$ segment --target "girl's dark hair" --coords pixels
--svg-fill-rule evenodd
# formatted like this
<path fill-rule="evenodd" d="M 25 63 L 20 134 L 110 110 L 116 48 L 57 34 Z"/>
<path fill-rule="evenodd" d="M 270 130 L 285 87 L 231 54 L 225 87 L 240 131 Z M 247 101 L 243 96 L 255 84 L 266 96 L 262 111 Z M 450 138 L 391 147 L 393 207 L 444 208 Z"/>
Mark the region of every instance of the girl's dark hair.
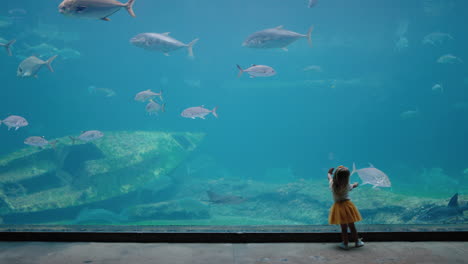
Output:
<path fill-rule="evenodd" d="M 335 171 L 335 172 L 333 176 L 333 181 L 332 188 L 335 193 L 339 193 L 344 191 L 348 187 L 349 183 L 350 172 L 349 169 L 343 166 L 339 166 Z"/>

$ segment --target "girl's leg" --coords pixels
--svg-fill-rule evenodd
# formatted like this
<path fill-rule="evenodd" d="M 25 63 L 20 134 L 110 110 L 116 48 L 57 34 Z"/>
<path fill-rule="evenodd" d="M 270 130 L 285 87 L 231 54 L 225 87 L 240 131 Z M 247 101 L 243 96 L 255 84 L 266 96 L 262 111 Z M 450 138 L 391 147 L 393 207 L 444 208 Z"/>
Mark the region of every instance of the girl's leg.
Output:
<path fill-rule="evenodd" d="M 348 235 L 348 225 L 346 224 L 342 224 L 340 225 L 341 227 L 341 232 L 342 230 L 341 236 L 342 234 L 342 240 L 345 245 L 348 245 L 349 240 Z"/>
<path fill-rule="evenodd" d="M 358 234 L 354 223 L 350 223 L 348 224 L 351 231 L 352 238 L 355 242 L 356 244 L 358 241 Z"/>

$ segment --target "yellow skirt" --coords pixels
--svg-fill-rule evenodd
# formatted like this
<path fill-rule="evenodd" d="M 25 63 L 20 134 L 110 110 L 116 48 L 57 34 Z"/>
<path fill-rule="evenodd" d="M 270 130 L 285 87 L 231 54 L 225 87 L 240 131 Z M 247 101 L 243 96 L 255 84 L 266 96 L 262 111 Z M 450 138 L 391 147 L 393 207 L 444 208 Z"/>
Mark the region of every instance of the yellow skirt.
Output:
<path fill-rule="evenodd" d="M 330 210 L 329 217 L 329 224 L 345 224 L 357 222 L 361 220 L 362 220 L 362 218 L 358 210 L 354 204 L 349 200 L 345 201 L 337 202 L 335 202 L 331 208 Z"/>

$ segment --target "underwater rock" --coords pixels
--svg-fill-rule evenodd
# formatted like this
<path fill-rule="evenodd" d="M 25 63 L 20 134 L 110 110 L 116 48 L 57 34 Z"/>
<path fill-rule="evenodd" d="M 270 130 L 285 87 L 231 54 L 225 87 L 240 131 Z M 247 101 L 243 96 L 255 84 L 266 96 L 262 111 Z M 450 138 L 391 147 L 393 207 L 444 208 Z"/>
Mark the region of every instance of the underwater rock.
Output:
<path fill-rule="evenodd" d="M 113 198 L 143 189 L 150 183 L 153 191 L 163 190 L 173 182 L 168 175 L 194 150 L 204 137 L 202 133 L 176 133 L 135 131 L 137 132 L 105 132 L 105 137 L 89 143 L 77 142 L 74 146 L 68 136 L 58 139 L 56 150 L 49 148 L 43 150 L 33 147 L 25 148 L 0 158 L 0 216 L 15 213 L 27 213 L 85 205 Z"/>
<path fill-rule="evenodd" d="M 150 204 L 138 205 L 130 208 L 126 210 L 125 214 L 132 220 L 160 219 L 166 219 L 170 220 L 179 219 L 205 219 L 210 217 L 209 210 L 208 206 L 198 201 L 191 199 L 184 199 L 180 200 L 173 200 Z"/>
<path fill-rule="evenodd" d="M 241 196 L 232 195 L 226 194 L 222 194 L 207 190 L 206 192 L 208 196 L 209 202 L 217 204 L 239 204 L 244 202 L 248 200 L 247 199 Z"/>

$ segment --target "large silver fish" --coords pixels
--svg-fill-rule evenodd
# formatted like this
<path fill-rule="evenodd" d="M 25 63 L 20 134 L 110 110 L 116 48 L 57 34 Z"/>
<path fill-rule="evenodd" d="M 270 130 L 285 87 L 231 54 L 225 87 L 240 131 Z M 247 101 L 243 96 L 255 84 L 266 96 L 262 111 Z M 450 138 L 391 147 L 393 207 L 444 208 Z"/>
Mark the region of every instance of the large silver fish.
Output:
<path fill-rule="evenodd" d="M 255 65 L 255 64 L 250 67 L 246 69 L 242 69 L 238 64 L 237 67 L 239 70 L 239 72 L 238 77 L 239 77 L 245 72 L 249 74 L 251 78 L 258 77 L 268 77 L 272 76 L 276 74 L 276 72 L 272 67 L 264 65 Z"/>
<path fill-rule="evenodd" d="M 56 55 L 46 60 L 48 61 L 44 61 L 34 56 L 29 57 L 22 61 L 19 66 L 17 70 L 17 76 L 20 77 L 36 77 L 37 79 L 37 74 L 42 67 L 42 66 L 46 65 L 51 72 L 55 72 L 51 65 L 52 61 L 58 56 Z"/>
<path fill-rule="evenodd" d="M 24 118 L 20 116 L 12 115 L 3 120 L 0 120 L 0 124 L 4 124 L 8 127 L 8 131 L 9 130 L 14 127 L 16 129 L 14 130 L 18 130 L 21 126 L 22 127 L 28 126 L 28 121 Z"/>
<path fill-rule="evenodd" d="M 137 101 L 144 102 L 148 101 L 155 98 L 157 96 L 159 97 L 162 102 L 163 98 L 162 96 L 163 92 L 161 89 L 160 93 L 158 93 L 152 92 L 150 89 L 148 90 L 137 93 L 134 99 Z"/>
<path fill-rule="evenodd" d="M 218 118 L 217 112 L 217 107 L 213 108 L 213 110 L 206 109 L 203 105 L 201 106 L 195 107 L 191 107 L 184 110 L 183 111 L 181 114 L 182 117 L 194 119 L 198 118 L 205 119 L 205 116 L 211 113 L 217 118 Z"/>
<path fill-rule="evenodd" d="M 463 63 L 463 61 L 459 58 L 451 54 L 447 54 L 438 58 L 437 62 L 443 64 L 452 64 Z"/>
<path fill-rule="evenodd" d="M 160 104 L 156 102 L 151 99 L 150 99 L 148 104 L 147 104 L 145 108 L 146 112 L 150 115 L 158 115 L 158 112 L 165 112 L 165 103 Z"/>
<path fill-rule="evenodd" d="M 275 28 L 267 29 L 251 34 L 241 45 L 251 48 L 267 49 L 276 48 L 280 48 L 287 51 L 287 46 L 301 38 L 307 38 L 310 46 L 312 45 L 311 35 L 314 27 L 310 27 L 308 33 L 305 35 L 301 34 L 291 31 L 283 29 L 283 26 L 279 26 Z"/>
<path fill-rule="evenodd" d="M 148 50 L 155 51 L 159 51 L 164 53 L 164 55 L 169 56 L 169 52 L 177 50 L 184 47 L 188 49 L 189 57 L 193 57 L 193 51 L 192 46 L 200 39 L 196 38 L 191 43 L 185 44 L 169 36 L 170 32 L 160 34 L 158 33 L 142 33 L 137 35 L 130 40 L 131 43 L 136 46 Z"/>
<path fill-rule="evenodd" d="M 32 146 L 36 146 L 40 148 L 44 148 L 46 146 L 50 144 L 54 149 L 57 142 L 57 140 L 50 142 L 43 137 L 37 136 L 33 136 L 25 139 L 24 144 Z"/>
<path fill-rule="evenodd" d="M 59 12 L 67 16 L 88 19 L 98 19 L 107 21 L 111 21 L 108 17 L 117 12 L 122 8 L 125 8 L 132 17 L 135 17 L 135 14 L 133 10 L 133 5 L 136 0 L 130 0 L 126 3 L 122 3 L 115 0 L 64 0 L 59 6 Z"/>
<path fill-rule="evenodd" d="M 354 163 L 353 164 L 353 170 L 351 174 L 352 175 L 356 172 L 363 182 L 362 184 L 369 184 L 373 185 L 373 188 L 380 187 L 391 187 L 391 183 L 387 175 L 383 172 L 376 168 L 375 168 L 371 163 L 369 168 L 356 169 L 356 167 Z"/>
<path fill-rule="evenodd" d="M 104 133 L 100 131 L 96 130 L 92 130 L 90 131 L 83 131 L 78 137 L 74 137 L 70 136 L 69 138 L 71 139 L 73 144 L 78 140 L 84 141 L 87 142 L 93 141 L 102 138 L 104 135 Z"/>

